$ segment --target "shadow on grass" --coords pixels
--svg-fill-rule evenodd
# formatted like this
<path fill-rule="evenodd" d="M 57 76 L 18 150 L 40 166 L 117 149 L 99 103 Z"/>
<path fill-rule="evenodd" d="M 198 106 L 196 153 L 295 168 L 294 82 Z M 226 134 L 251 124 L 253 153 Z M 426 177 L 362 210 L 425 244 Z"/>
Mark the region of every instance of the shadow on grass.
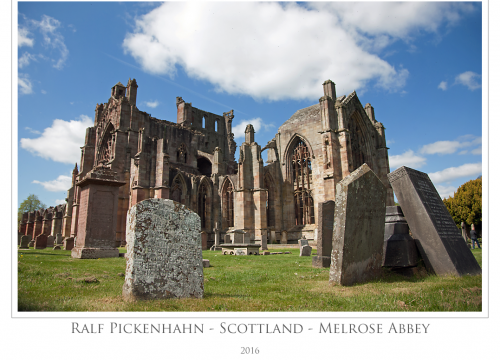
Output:
<path fill-rule="evenodd" d="M 31 252 L 18 252 L 18 254 L 29 255 L 33 254 L 42 255 L 47 256 L 45 255 L 54 256 L 58 256 L 69 257 L 72 255 L 70 254 L 56 254 L 41 252 L 29 251 Z"/>

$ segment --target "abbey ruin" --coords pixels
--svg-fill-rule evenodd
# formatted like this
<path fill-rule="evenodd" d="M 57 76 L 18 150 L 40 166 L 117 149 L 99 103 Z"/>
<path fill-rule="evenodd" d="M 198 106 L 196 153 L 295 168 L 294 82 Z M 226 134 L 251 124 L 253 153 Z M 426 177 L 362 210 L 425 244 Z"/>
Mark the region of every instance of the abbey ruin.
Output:
<path fill-rule="evenodd" d="M 389 163 L 383 124 L 375 119 L 374 108 L 369 104 L 362 106 L 355 92 L 337 97 L 334 83 L 328 80 L 323 83 L 323 95 L 317 104 L 299 110 L 279 128 L 274 138 L 263 147 L 255 142 L 253 125 L 246 126 L 244 142 L 237 148 L 232 131 L 233 110 L 218 115 L 197 108 L 180 97 L 176 99 L 177 113 L 175 122 L 157 119 L 137 108 L 136 103 L 138 86 L 136 80 L 129 80 L 126 86 L 118 83 L 112 87 L 108 102 L 96 105 L 94 127 L 87 128 L 79 165 L 73 173 L 73 186 L 69 189 L 66 203 L 50 210 L 24 214 L 19 231 L 34 238 L 44 231 L 49 234 L 61 233 L 64 238 L 75 238 L 75 248 L 81 248 L 87 238 L 113 237 L 115 247 L 125 244 L 127 211 L 138 202 L 151 198 L 171 199 L 186 206 L 200 215 L 203 249 L 211 248 L 217 235 L 224 241 L 225 235 L 234 230 L 243 230 L 248 241 L 252 243 L 295 243 L 304 236 L 312 242 L 316 241 L 318 204 L 335 199 L 336 184 L 364 163 L 370 167 L 387 189 L 386 206 L 394 205 L 393 191 L 388 182 Z M 263 150 L 267 150 L 267 160 L 265 164 L 262 155 Z"/>

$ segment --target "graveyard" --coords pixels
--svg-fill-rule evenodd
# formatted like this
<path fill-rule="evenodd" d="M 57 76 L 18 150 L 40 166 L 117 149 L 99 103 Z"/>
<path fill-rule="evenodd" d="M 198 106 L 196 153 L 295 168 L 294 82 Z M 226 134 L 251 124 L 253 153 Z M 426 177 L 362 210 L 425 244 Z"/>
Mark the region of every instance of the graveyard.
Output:
<path fill-rule="evenodd" d="M 72 258 L 70 250 L 53 250 L 49 248 L 42 250 L 18 250 L 18 311 L 71 312 L 170 311 L 193 312 L 417 312 L 477 312 L 482 310 L 482 275 L 448 276 L 429 275 L 423 264 L 419 262 L 415 276 L 407 277 L 384 269 L 380 277 L 363 283 L 350 286 L 329 285 L 329 268 L 314 268 L 310 256 L 299 257 L 299 248 L 285 249 L 275 249 L 270 245 L 270 252 L 290 251 L 290 254 L 235 256 L 224 255 L 219 251 L 203 251 L 203 258 L 210 260 L 210 268 L 204 268 L 204 298 L 191 298 L 127 301 L 122 296 L 126 267 L 125 257 L 104 258 L 84 260 Z M 482 250 L 475 249 L 471 251 L 480 266 Z M 316 255 L 316 249 L 312 249 L 312 256 Z M 127 249 L 119 248 L 121 254 Z"/>

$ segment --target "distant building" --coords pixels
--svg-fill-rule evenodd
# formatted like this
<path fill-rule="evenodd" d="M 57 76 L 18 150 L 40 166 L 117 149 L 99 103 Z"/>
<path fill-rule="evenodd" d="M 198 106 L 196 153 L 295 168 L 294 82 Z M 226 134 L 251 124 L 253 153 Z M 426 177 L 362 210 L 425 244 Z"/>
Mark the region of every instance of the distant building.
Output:
<path fill-rule="evenodd" d="M 236 145 L 232 131 L 233 110 L 217 115 L 197 108 L 177 97 L 177 120 L 173 122 L 157 119 L 136 107 L 138 83 L 129 79 L 126 87 L 120 83 L 113 85 L 108 103 L 96 105 L 94 126 L 87 129 L 81 157 L 80 172 L 75 169 L 72 188 L 68 191 L 67 205 L 59 210 L 65 214 L 61 228 L 64 236 L 77 237 L 79 213 L 93 210 L 80 208 L 80 193 L 78 183 L 92 170 L 103 166 L 115 172 L 117 180 L 126 183 L 119 188 L 117 214 L 108 214 L 117 217 L 116 244 L 124 244 L 127 210 L 136 203 L 149 198 L 168 198 L 183 204 L 199 214 L 207 246 L 213 245 L 215 232 L 220 232 L 222 239 L 229 230 L 244 230 L 249 241 L 259 243 L 264 237 L 269 241 L 295 243 L 304 235 L 311 240 L 315 240 L 317 203 L 335 199 L 335 185 L 365 162 L 375 172 L 387 189 L 387 205 L 393 205 L 393 193 L 387 179 L 389 166 L 384 127 L 375 118 L 373 107 L 369 104 L 362 106 L 355 92 L 337 98 L 334 83 L 328 79 L 323 85 L 324 94 L 318 104 L 299 110 L 279 128 L 275 137 L 263 148 L 255 142 L 253 125 L 246 126 L 244 142 L 240 146 L 237 162 L 235 158 Z M 268 161 L 264 164 L 261 152 L 267 149 Z"/>

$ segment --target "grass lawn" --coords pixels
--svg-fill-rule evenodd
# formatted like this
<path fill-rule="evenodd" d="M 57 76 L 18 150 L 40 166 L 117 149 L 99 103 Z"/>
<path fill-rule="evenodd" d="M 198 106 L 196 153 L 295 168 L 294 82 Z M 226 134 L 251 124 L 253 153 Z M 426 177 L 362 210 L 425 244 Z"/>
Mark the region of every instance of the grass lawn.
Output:
<path fill-rule="evenodd" d="M 124 302 L 121 297 L 126 262 L 125 258 L 112 258 L 85 260 L 71 258 L 70 251 L 36 250 L 18 250 L 18 311 L 217 311 L 326 311 L 330 312 L 377 311 L 482 311 L 482 276 L 442 277 L 426 274 L 424 267 L 419 267 L 419 275 L 409 278 L 386 271 L 381 279 L 367 283 L 348 287 L 328 285 L 329 269 L 312 268 L 311 257 L 299 257 L 299 249 L 288 249 L 292 254 L 261 256 L 224 256 L 219 252 L 203 251 L 203 258 L 210 260 L 211 268 L 204 268 L 205 286 L 204 299 L 174 299 L 150 301 Z M 474 249 L 473 253 L 481 266 L 482 250 Z"/>

